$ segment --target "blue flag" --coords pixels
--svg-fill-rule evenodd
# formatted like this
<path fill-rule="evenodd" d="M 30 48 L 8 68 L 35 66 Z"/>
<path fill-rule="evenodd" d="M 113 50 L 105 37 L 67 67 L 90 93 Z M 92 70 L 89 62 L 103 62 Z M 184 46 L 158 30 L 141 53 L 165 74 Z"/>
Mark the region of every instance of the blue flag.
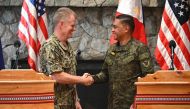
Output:
<path fill-rule="evenodd" d="M 0 69 L 4 69 L 5 68 L 4 65 L 3 53 L 2 49 L 1 40 L 0 42 Z"/>

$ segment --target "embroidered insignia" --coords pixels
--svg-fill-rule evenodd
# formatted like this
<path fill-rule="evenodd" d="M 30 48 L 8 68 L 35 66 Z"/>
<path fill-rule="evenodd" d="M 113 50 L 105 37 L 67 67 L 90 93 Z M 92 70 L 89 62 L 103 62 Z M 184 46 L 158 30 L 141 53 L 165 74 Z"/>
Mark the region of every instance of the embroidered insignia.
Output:
<path fill-rule="evenodd" d="M 143 65 L 146 67 L 148 67 L 150 63 L 149 61 L 145 61 L 144 63 L 143 61 Z"/>
<path fill-rule="evenodd" d="M 111 52 L 111 55 L 115 55 L 115 52 Z"/>

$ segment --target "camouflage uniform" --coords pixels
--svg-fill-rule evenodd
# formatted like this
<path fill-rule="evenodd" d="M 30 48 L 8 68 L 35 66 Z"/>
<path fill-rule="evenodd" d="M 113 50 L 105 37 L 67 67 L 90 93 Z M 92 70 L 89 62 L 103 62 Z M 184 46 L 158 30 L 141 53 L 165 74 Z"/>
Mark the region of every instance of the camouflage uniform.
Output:
<path fill-rule="evenodd" d="M 105 58 L 105 61 L 101 72 L 93 76 L 95 83 L 99 83 L 104 82 L 109 80 L 109 88 L 108 105 L 108 109 L 129 109 L 131 105 L 134 101 L 134 97 L 136 93 L 136 87 L 133 83 L 137 81 L 137 76 L 144 76 L 148 73 L 153 73 L 153 66 L 150 53 L 148 47 L 134 39 L 131 39 L 127 44 L 123 46 L 119 46 L 116 44 L 110 47 Z"/>
<path fill-rule="evenodd" d="M 53 73 L 59 73 L 63 71 L 69 73 L 73 75 L 76 75 L 76 61 L 74 53 L 69 43 L 67 43 L 67 46 L 63 46 L 56 36 L 52 35 L 42 46 L 40 50 L 40 62 L 41 72 L 43 72 L 47 75 L 51 75 Z M 63 84 L 55 83 L 55 88 L 54 86 L 55 94 L 55 109 L 75 109 L 75 94 L 76 96 L 75 90 L 75 86 L 73 85 Z"/>

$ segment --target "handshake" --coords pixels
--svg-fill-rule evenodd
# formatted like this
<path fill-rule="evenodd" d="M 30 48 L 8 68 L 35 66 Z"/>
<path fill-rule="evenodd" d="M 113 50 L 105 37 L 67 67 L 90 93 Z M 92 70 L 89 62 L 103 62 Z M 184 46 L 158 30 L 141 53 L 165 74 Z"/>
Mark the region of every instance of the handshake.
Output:
<path fill-rule="evenodd" d="M 81 77 L 81 84 L 86 85 L 84 86 L 89 86 L 93 84 L 94 83 L 94 79 L 93 79 L 92 75 L 91 75 L 88 73 L 84 73 Z"/>

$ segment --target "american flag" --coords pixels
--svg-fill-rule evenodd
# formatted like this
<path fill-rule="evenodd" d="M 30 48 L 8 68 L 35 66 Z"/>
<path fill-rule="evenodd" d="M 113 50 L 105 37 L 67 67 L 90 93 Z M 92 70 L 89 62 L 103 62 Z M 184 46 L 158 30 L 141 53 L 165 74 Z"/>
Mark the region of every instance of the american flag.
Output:
<path fill-rule="evenodd" d="M 47 20 L 45 4 L 45 0 L 24 0 L 21 12 L 21 17 L 19 25 L 18 34 L 19 37 L 26 43 L 28 50 L 28 63 L 31 68 L 37 71 L 38 71 L 38 56 L 40 47 L 43 42 L 48 38 L 47 25 Z"/>
<path fill-rule="evenodd" d="M 166 0 L 165 7 L 163 13 L 160 30 L 158 34 L 157 45 L 155 52 L 155 57 L 161 68 L 162 69 L 169 69 L 171 65 L 171 51 L 169 47 L 169 43 L 172 39 L 173 40 L 176 42 L 176 46 L 174 50 L 174 68 L 180 70 L 190 70 L 190 9 L 188 5 L 188 1 L 186 0 Z"/>
<path fill-rule="evenodd" d="M 144 27 L 143 22 L 143 18 L 142 5 L 141 0 L 120 0 L 118 6 L 116 14 L 116 16 L 121 14 L 125 14 L 130 15 L 134 18 L 135 28 L 133 33 L 133 37 L 138 40 L 144 43 L 145 44 L 147 44 L 147 41 Z M 116 42 L 115 38 L 114 40 L 114 35 L 112 34 L 110 38 L 110 44 L 112 44 Z"/>

